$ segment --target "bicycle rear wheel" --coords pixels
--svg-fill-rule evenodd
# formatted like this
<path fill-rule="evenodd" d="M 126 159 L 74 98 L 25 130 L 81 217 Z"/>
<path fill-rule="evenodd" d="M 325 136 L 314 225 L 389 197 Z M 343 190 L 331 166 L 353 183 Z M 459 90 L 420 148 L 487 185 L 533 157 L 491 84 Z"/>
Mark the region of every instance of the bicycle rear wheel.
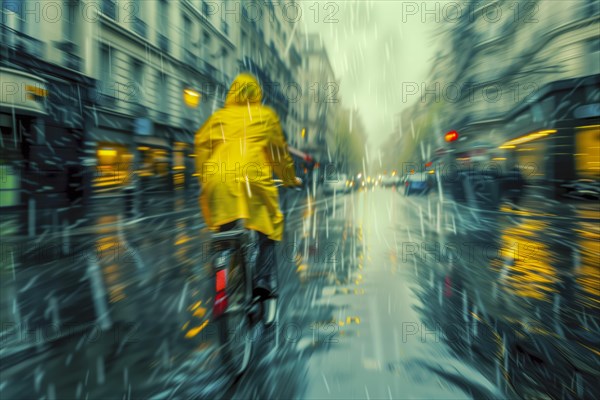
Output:
<path fill-rule="evenodd" d="M 252 291 L 251 278 L 242 257 L 242 252 L 239 250 L 220 251 L 214 255 L 213 262 L 216 274 L 225 269 L 226 283 L 225 291 L 227 305 L 223 313 L 217 317 L 215 321 L 217 328 L 223 360 L 227 369 L 236 376 L 240 375 L 246 370 L 250 360 L 252 349 L 251 331 L 252 327 L 249 313 L 252 302 Z"/>

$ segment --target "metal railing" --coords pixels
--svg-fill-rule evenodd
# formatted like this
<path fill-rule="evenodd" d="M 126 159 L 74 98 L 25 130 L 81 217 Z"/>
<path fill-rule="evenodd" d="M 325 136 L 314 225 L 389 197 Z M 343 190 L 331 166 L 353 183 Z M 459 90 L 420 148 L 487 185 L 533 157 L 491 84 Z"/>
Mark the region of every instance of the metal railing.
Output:
<path fill-rule="evenodd" d="M 159 48 L 163 51 L 168 53 L 169 51 L 169 41 L 167 37 L 162 34 L 159 33 L 158 36 L 158 42 Z"/>
<path fill-rule="evenodd" d="M 42 58 L 44 54 L 45 43 L 41 41 L 9 27 L 3 24 L 0 24 L 0 38 L 1 36 L 0 46 L 19 51 L 38 58 Z"/>
<path fill-rule="evenodd" d="M 170 114 L 167 113 L 162 111 L 155 111 L 155 119 L 157 123 L 164 124 L 168 124 L 170 120 Z"/>
<path fill-rule="evenodd" d="M 63 58 L 65 67 L 66 67 L 70 69 L 80 71 L 81 69 L 81 63 L 82 59 L 78 56 L 74 54 L 66 52 L 63 52 Z"/>
<path fill-rule="evenodd" d="M 184 51 L 184 62 L 187 64 L 194 66 L 196 66 L 198 63 L 196 54 L 190 50 L 186 48 Z"/>

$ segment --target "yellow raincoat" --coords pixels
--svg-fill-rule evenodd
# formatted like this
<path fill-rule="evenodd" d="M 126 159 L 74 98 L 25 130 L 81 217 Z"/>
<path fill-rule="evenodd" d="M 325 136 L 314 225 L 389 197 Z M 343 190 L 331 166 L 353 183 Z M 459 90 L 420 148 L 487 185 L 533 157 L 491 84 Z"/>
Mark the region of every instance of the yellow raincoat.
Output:
<path fill-rule="evenodd" d="M 287 144 L 283 135 L 279 119 L 274 110 L 261 104 L 262 91 L 256 79 L 248 74 L 240 74 L 234 81 L 227 95 L 224 107 L 215 112 L 195 134 L 196 169 L 202 189 L 200 196 L 200 206 L 205 220 L 210 230 L 217 231 L 219 226 L 243 218 L 246 228 L 258 231 L 277 241 L 282 240 L 284 217 L 279 207 L 278 190 L 273 183 L 273 171 L 282 180 L 285 186 L 294 186 L 296 178 L 293 161 L 287 150 Z"/>

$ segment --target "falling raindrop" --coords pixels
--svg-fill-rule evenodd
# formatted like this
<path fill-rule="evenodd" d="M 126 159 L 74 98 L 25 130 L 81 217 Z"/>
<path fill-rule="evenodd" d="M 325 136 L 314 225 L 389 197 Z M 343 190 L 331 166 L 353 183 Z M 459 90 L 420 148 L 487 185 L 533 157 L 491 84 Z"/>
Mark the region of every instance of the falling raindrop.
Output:
<path fill-rule="evenodd" d="M 477 318 L 473 318 L 472 331 L 473 337 L 477 337 L 478 333 L 478 320 Z M 473 309 L 473 314 L 477 315 L 478 310 L 476 305 Z"/>
<path fill-rule="evenodd" d="M 434 286 L 434 274 L 432 269 L 430 269 L 430 273 L 429 282 L 430 287 L 433 288 Z"/>
<path fill-rule="evenodd" d="M 463 320 L 466 322 L 468 322 L 468 299 L 466 289 L 463 289 L 462 293 L 463 307 Z"/>
<path fill-rule="evenodd" d="M 575 247 L 572 247 L 573 263 L 575 272 L 578 272 L 580 268 L 581 264 L 580 255 L 579 249 Z"/>
<path fill-rule="evenodd" d="M 438 234 L 441 234 L 441 210 L 440 203 L 437 203 L 437 221 L 436 230 Z"/>
<path fill-rule="evenodd" d="M 45 370 L 44 372 L 39 364 L 35 369 L 34 374 L 34 387 L 36 392 L 39 392 L 41 388 L 41 383 L 45 374 Z"/>
<path fill-rule="evenodd" d="M 333 211 L 332 215 L 334 219 L 336 216 L 336 206 L 337 200 L 336 202 L 337 189 L 338 188 L 334 187 L 333 200 Z"/>
<path fill-rule="evenodd" d="M 104 384 L 105 380 L 104 361 L 103 357 L 101 355 L 97 357 L 96 367 L 97 365 L 97 383 L 100 385 Z"/>
<path fill-rule="evenodd" d="M 577 395 L 578 398 L 584 398 L 584 388 L 582 376 L 580 372 L 575 372 L 575 383 Z"/>
<path fill-rule="evenodd" d="M 431 206 L 431 202 L 429 197 L 427 202 L 428 210 L 428 221 L 431 222 L 431 220 L 433 216 L 432 217 Z"/>
<path fill-rule="evenodd" d="M 107 330 L 110 328 L 111 324 L 110 317 L 108 311 L 106 299 L 106 293 L 98 264 L 94 258 L 90 258 L 88 262 L 88 268 L 87 273 L 90 280 L 96 315 L 102 329 Z"/>
<path fill-rule="evenodd" d="M 420 220 L 421 234 L 422 238 L 425 238 L 424 228 L 424 224 L 422 210 L 421 206 L 419 204 L 419 216 Z"/>
<path fill-rule="evenodd" d="M 56 400 L 56 396 L 55 385 L 52 383 L 51 382 L 48 386 L 47 393 L 48 391 L 48 400 Z"/>

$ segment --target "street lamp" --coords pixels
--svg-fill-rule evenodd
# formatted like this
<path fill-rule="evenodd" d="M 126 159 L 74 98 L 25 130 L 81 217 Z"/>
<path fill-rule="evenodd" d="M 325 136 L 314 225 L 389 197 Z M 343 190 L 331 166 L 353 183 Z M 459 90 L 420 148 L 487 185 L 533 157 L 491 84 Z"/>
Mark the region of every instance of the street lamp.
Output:
<path fill-rule="evenodd" d="M 200 102 L 201 94 L 195 90 L 189 88 L 185 88 L 187 89 L 184 89 L 183 94 L 184 101 L 187 106 L 191 108 L 196 108 Z"/>

